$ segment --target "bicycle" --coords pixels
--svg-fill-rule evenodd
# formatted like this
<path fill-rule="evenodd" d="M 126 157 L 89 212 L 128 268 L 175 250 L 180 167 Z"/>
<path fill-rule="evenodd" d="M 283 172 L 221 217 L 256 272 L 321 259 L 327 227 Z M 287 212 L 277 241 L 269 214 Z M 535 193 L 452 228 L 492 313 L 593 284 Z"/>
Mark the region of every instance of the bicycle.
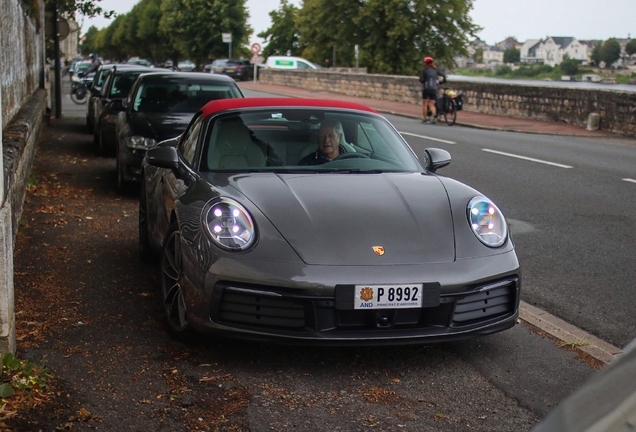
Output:
<path fill-rule="evenodd" d="M 453 91 L 448 92 L 446 87 L 442 87 L 443 92 L 437 101 L 438 118 L 442 114 L 447 125 L 452 126 L 455 124 L 457 116 L 457 111 L 461 110 L 463 105 L 462 94 L 458 95 Z"/>

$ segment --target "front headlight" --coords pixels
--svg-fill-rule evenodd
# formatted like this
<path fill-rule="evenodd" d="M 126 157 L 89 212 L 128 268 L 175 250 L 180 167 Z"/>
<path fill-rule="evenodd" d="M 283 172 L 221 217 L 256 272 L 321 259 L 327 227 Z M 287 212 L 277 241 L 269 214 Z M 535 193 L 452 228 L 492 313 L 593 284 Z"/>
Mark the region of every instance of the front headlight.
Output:
<path fill-rule="evenodd" d="M 204 225 L 208 234 L 217 246 L 227 250 L 236 251 L 246 250 L 254 244 L 256 238 L 255 231 L 255 226 L 251 216 L 238 202 L 228 198 L 220 198 L 211 202 L 204 214 Z"/>
<path fill-rule="evenodd" d="M 468 221 L 473 231 L 479 240 L 487 246 L 492 247 L 498 247 L 504 244 L 508 236 L 507 229 L 507 223 L 502 212 L 492 201 L 482 195 L 469 200 L 467 212 Z"/>
<path fill-rule="evenodd" d="M 155 146 L 156 146 L 156 139 L 148 138 L 140 136 L 130 136 L 126 141 L 126 145 L 130 148 L 137 149 L 146 150 Z"/>

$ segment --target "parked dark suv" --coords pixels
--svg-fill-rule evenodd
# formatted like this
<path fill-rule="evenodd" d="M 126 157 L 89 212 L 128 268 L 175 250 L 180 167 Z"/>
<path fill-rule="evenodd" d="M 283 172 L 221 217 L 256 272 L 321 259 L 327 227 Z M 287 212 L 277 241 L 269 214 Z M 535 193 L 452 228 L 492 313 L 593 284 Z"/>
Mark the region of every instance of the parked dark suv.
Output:
<path fill-rule="evenodd" d="M 240 60 L 232 59 L 227 61 L 227 63 L 219 69 L 217 73 L 225 74 L 235 79 L 242 81 L 248 80 L 253 78 L 253 73 L 254 67 L 249 60 Z"/>
<path fill-rule="evenodd" d="M 117 187 L 120 192 L 126 192 L 132 184 L 141 182 L 141 162 L 147 150 L 164 140 L 178 136 L 184 131 L 195 113 L 209 101 L 220 99 L 242 98 L 243 94 L 233 79 L 225 76 L 194 72 L 166 72 L 144 74 L 138 78 L 124 103 L 124 110 L 118 113 L 116 124 L 117 148 Z"/>

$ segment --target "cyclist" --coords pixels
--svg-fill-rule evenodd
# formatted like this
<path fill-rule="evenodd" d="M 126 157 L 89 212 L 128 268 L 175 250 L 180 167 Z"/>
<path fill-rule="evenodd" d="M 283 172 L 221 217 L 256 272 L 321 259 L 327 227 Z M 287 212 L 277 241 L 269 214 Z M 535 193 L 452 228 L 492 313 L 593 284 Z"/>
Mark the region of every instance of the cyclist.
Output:
<path fill-rule="evenodd" d="M 437 84 L 439 77 L 443 78 L 442 82 L 444 82 L 446 78 L 444 74 L 440 71 L 437 68 L 432 57 L 427 57 L 423 61 L 424 63 L 424 67 L 420 72 L 419 82 L 423 85 L 422 96 L 423 104 L 422 123 L 429 122 L 433 124 L 436 122 L 437 116 L 436 102 L 438 98 Z M 431 117 L 428 116 L 430 111 Z"/>

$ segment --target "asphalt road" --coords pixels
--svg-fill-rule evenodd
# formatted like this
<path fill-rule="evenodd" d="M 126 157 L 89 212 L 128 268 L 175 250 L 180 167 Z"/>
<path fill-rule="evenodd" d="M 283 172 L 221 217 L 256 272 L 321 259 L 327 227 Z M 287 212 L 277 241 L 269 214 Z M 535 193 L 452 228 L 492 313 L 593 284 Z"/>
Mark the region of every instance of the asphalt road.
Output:
<path fill-rule="evenodd" d="M 511 220 L 512 230 L 523 271 L 523 299 L 619 347 L 623 347 L 636 337 L 636 321 L 634 292 L 636 277 L 636 250 L 633 246 L 636 242 L 636 140 L 531 135 L 444 127 L 424 128 L 409 120 L 392 117 L 399 130 L 413 134 L 404 136 L 420 155 L 425 147 L 435 146 L 448 150 L 453 158 L 451 165 L 439 172 L 471 185 L 494 200 Z M 452 142 L 434 141 L 430 138 Z"/>
<path fill-rule="evenodd" d="M 18 430 L 49 430 L 70 425 L 73 430 L 110 430 L 357 431 L 365 430 L 396 431 L 523 431 L 529 429 L 596 371 L 575 354 L 520 324 L 508 331 L 463 343 L 389 348 L 298 348 L 220 340 L 203 340 L 185 346 L 167 336 L 157 297 L 157 266 L 142 263 L 137 256 L 137 196 L 116 193 L 115 159 L 99 157 L 84 126 L 84 112 L 66 98 L 64 116 L 43 130 L 34 168 L 38 186 L 29 192 L 16 245 L 15 272 L 19 356 L 46 362 L 54 378 L 52 400 L 32 412 L 19 415 L 8 424 Z M 514 206 L 526 201 L 495 180 L 501 171 L 524 172 L 510 162 L 486 164 L 476 147 L 446 143 L 456 160 L 444 172 L 479 182 L 475 186 L 499 202 L 513 220 L 527 221 L 528 231 L 515 233 L 523 261 L 527 260 L 523 238 L 546 228 Z M 460 136 L 441 136 L 447 133 L 473 135 L 474 131 L 440 127 L 439 137 L 459 142 Z M 423 131 L 421 125 L 395 118 L 399 130 Z M 418 153 L 427 144 L 413 141 Z"/>
<path fill-rule="evenodd" d="M 522 299 L 618 347 L 623 347 L 636 337 L 636 301 L 633 294 L 636 278 L 636 250 L 633 246 L 636 242 L 636 139 L 572 137 L 493 131 L 439 125 L 423 125 L 415 119 L 386 115 L 421 158 L 426 147 L 439 147 L 451 152 L 452 163 L 438 172 L 469 184 L 495 201 L 512 222 L 512 230 L 523 271 Z M 263 94 L 246 90 L 247 97 Z"/>

